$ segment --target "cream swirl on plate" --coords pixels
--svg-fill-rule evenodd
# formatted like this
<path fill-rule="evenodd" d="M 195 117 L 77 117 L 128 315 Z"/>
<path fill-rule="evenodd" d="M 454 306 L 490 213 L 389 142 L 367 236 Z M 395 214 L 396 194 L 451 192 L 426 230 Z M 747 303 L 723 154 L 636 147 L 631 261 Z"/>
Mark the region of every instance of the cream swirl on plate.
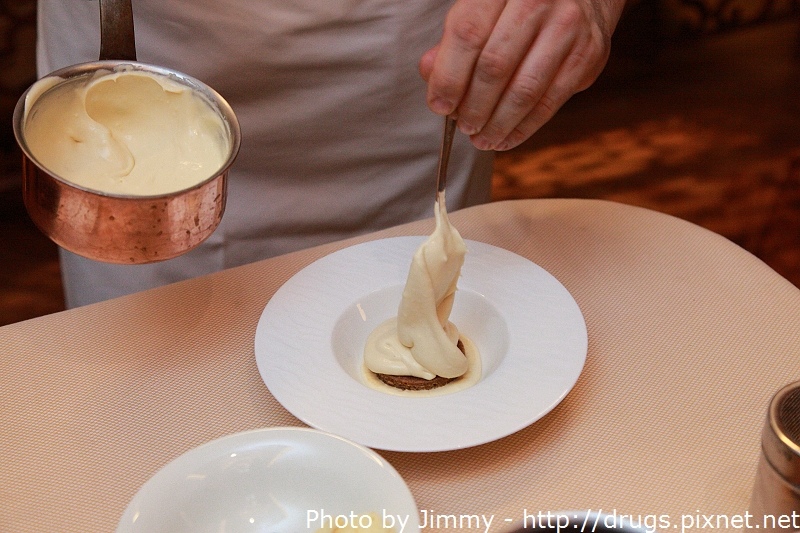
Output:
<path fill-rule="evenodd" d="M 457 346 L 458 340 L 462 340 L 468 351 L 475 349 L 449 319 L 456 293 L 458 280 L 467 250 L 466 246 L 457 229 L 450 224 L 445 207 L 444 191 L 437 196 L 435 207 L 436 228 L 429 237 L 415 252 L 403 292 L 397 316 L 379 325 L 368 337 L 364 352 L 364 360 L 367 368 L 374 373 L 404 376 L 413 376 L 429 380 L 435 377 L 454 378 L 464 375 L 470 368 L 471 361 Z"/>

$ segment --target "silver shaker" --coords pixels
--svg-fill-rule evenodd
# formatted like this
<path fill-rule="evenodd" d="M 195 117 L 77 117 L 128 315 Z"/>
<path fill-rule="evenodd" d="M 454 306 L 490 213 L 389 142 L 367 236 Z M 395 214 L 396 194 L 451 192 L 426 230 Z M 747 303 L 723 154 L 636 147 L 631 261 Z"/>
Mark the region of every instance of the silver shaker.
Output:
<path fill-rule="evenodd" d="M 762 433 L 761 452 L 750 507 L 753 525 L 763 533 L 774 531 L 788 532 L 800 529 L 800 380 L 784 387 L 775 394 L 770 402 L 766 419 Z"/>

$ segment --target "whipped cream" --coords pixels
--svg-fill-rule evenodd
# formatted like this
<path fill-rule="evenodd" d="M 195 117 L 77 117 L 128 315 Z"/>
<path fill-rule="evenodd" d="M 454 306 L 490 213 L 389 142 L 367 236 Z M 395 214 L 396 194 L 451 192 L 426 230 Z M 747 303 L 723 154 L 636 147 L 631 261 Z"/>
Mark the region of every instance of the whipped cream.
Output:
<path fill-rule="evenodd" d="M 457 229 L 450 224 L 446 211 L 444 192 L 440 192 L 435 203 L 436 229 L 414 254 L 400 304 L 397 317 L 380 324 L 368 337 L 364 352 L 365 366 L 374 373 L 415 376 L 429 380 L 437 376 L 453 378 L 465 375 L 470 368 L 471 360 L 479 361 L 477 357 L 468 358 L 457 346 L 460 335 L 458 329 L 449 319 L 457 288 L 457 283 L 467 250 L 466 246 Z M 461 335 L 462 342 L 470 352 L 474 351 L 474 345 Z"/>
<path fill-rule="evenodd" d="M 229 136 L 221 115 L 196 91 L 163 75 L 137 70 L 128 65 L 66 80 L 56 76 L 46 77 L 34 84 L 26 97 L 24 127 L 25 142 L 34 158 L 51 173 L 82 187 L 107 193 L 144 196 L 166 194 L 189 188 L 215 175 L 226 161 L 230 148 Z"/>

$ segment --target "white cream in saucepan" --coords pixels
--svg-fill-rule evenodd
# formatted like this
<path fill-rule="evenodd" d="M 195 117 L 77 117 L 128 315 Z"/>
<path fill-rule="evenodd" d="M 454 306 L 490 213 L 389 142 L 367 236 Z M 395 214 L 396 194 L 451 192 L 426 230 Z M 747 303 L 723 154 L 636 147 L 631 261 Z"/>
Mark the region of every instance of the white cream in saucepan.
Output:
<path fill-rule="evenodd" d="M 480 362 L 474 346 L 449 319 L 457 288 L 457 283 L 467 250 L 466 246 L 457 229 L 450 224 L 445 207 L 444 191 L 437 196 L 435 207 L 436 227 L 432 234 L 415 252 L 403 292 L 397 316 L 379 325 L 370 335 L 365 345 L 364 356 L 365 365 L 371 372 L 394 375 L 406 375 L 429 379 L 439 376 L 449 378 L 470 375 L 470 383 L 476 381 L 480 373 Z M 467 356 L 456 346 L 460 337 L 465 348 Z M 377 380 L 367 379 L 372 386 Z M 436 393 L 436 389 L 427 392 Z"/>
<path fill-rule="evenodd" d="M 214 176 L 224 164 L 230 150 L 230 140 L 222 118 L 203 97 L 191 88 L 161 75 L 123 67 L 113 70 L 101 70 L 89 75 L 68 79 L 50 76 L 37 82 L 27 95 L 24 128 L 25 142 L 34 158 L 53 174 L 85 188 L 114 194 L 137 195 L 160 195 L 183 190 Z"/>

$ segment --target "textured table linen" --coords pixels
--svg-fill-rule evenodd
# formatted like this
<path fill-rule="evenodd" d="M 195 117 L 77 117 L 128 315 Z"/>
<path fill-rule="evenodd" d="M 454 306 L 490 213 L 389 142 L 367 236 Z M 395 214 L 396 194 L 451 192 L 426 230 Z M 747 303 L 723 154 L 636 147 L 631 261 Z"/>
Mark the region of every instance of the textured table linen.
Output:
<path fill-rule="evenodd" d="M 579 304 L 588 326 L 589 349 L 583 373 L 566 399 L 542 420 L 506 438 L 473 448 L 439 453 L 379 452 L 404 476 L 425 518 L 483 514 L 494 519 L 489 531 L 502 532 L 526 513 L 572 509 L 661 516 L 676 531 L 692 517 L 715 516 L 731 517 L 746 512 L 759 450 L 759 436 L 769 398 L 780 386 L 800 378 L 800 291 L 752 255 L 722 237 L 684 221 L 652 211 L 608 202 L 584 200 L 524 200 L 489 204 L 450 214 L 464 237 L 508 249 L 539 264 L 563 283 Z M 169 286 L 0 328 L 0 532 L 112 531 L 131 497 L 158 469 L 189 449 L 224 435 L 260 427 L 303 425 L 276 402 L 261 380 L 254 360 L 253 337 L 261 311 L 280 285 L 310 262 L 347 245 L 383 237 L 428 234 L 434 225 L 431 219 L 299 252 Z M 428 531 L 484 531 L 486 526 L 456 527 L 440 518 Z"/>

